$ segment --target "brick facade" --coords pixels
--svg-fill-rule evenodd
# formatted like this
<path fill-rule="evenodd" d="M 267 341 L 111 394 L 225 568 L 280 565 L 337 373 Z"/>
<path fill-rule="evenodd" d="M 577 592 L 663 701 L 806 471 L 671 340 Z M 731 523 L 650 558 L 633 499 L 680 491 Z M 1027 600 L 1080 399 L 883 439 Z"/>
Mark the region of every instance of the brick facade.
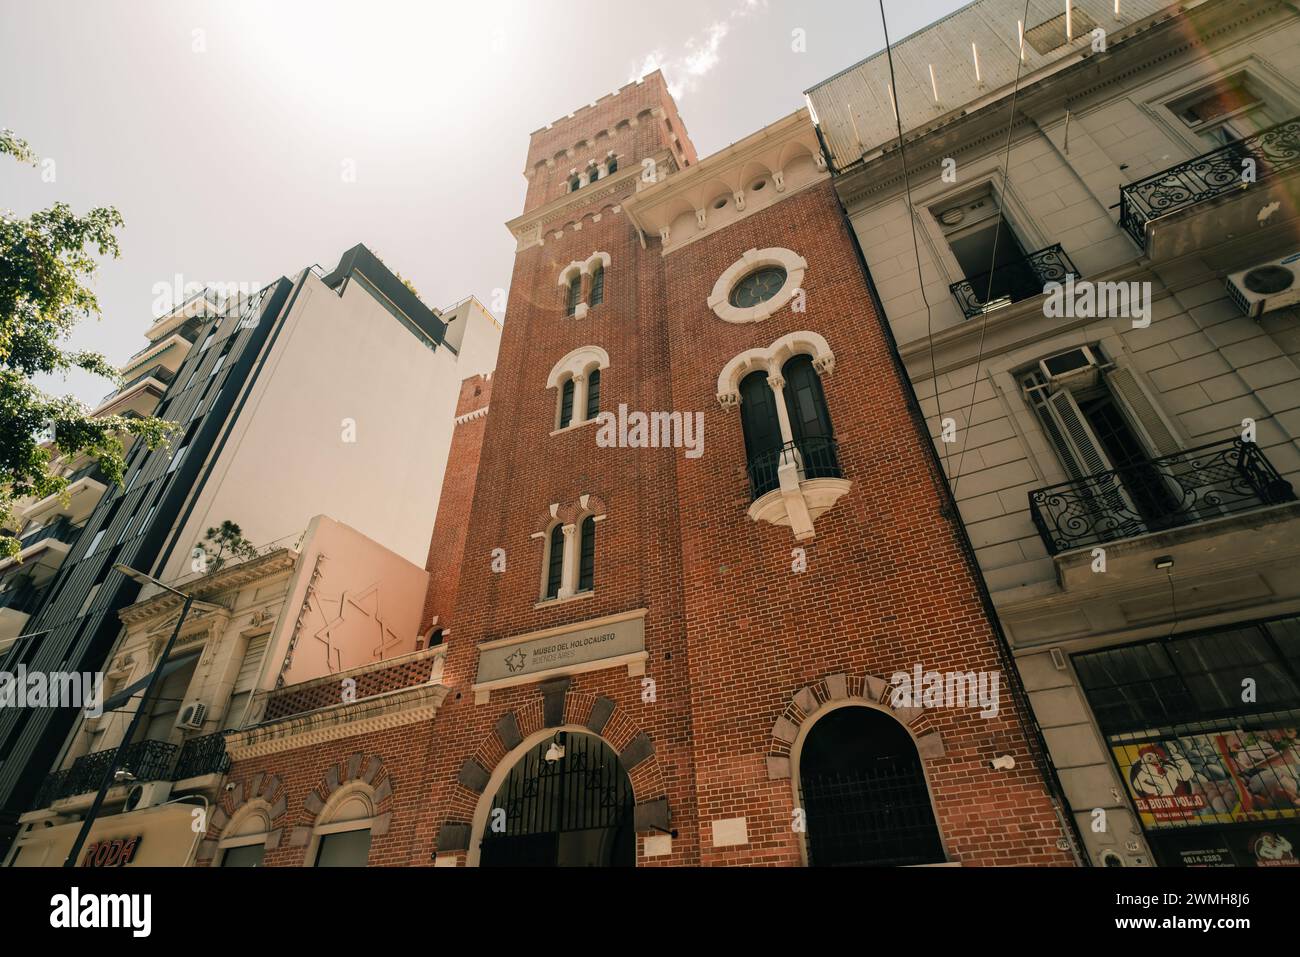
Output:
<path fill-rule="evenodd" d="M 825 177 L 666 256 L 658 238 L 637 230 L 622 205 L 640 189 L 641 158 L 654 157 L 676 171 L 697 161 L 661 76 L 656 73 L 532 135 L 526 214 L 512 224 L 520 238 L 490 414 L 467 424 L 483 430 L 472 509 L 465 509 L 463 474 L 443 501 L 428 567 L 460 567 L 442 683 L 448 689 L 433 721 L 237 763 L 231 778 L 276 774 L 291 794 L 282 824 L 298 843 L 267 854 L 267 863 L 302 863 L 302 836 L 316 806 L 352 755 L 380 754 L 393 789 L 371 864 L 470 863 L 494 787 L 520 754 L 560 727 L 598 732 L 623 760 L 636 798 L 638 865 L 798 865 L 804 860 L 796 820 L 791 758 L 801 728 L 848 701 L 889 711 L 886 682 L 898 670 L 1005 671 L 968 562 L 941 504 L 935 469 L 909 418 L 907 390 L 899 378 L 832 188 Z M 821 376 L 850 491 L 817 519 L 815 539 L 796 543 L 789 528 L 752 521 L 744 441 L 738 414 L 718 406 L 717 375 L 731 358 L 797 330 L 817 331 L 837 354 L 833 374 Z M 966 864 L 1068 864 L 1072 861 L 1014 701 L 1005 693 L 995 719 L 967 710 L 893 711 L 918 743 L 948 861 Z M 475 693 L 481 643 L 644 609 L 645 670 L 623 664 Z M 600 408 L 704 413 L 705 455 L 693 460 L 674 448 L 601 448 L 593 424 L 555 430 L 557 391 L 546 384 L 556 362 L 583 345 L 605 349 Z M 748 249 L 789 247 L 807 260 L 805 312 L 786 307 L 760 323 L 726 324 L 706 304 L 715 281 Z M 594 590 L 566 600 L 539 601 L 546 532 L 554 517 L 571 522 L 581 510 L 598 513 Z M 597 252 L 609 254 L 603 301 L 580 317 L 567 316 L 560 275 Z M 555 155 L 577 142 L 617 143 L 619 171 L 566 197 L 568 169 L 587 160 L 579 149 L 567 165 Z M 444 616 L 452 590 L 444 573 L 435 574 L 425 617 Z M 744 817 L 747 834 L 740 844 L 715 840 L 714 824 Z M 999 754 L 1016 758 L 1013 771 L 989 769 Z M 807 570 L 793 571 L 796 546 L 807 556 Z M 496 548 L 506 551 L 504 571 L 491 565 Z M 450 556 L 463 533 L 463 555 Z"/>
<path fill-rule="evenodd" d="M 492 393 L 493 378 L 490 374 L 470 377 L 463 382 L 456 409 L 456 422 L 426 567 L 431 577 L 421 621 L 421 634 L 427 636 L 436 617 L 439 629 L 448 630 L 454 608 L 480 457 L 486 425 L 486 416 Z"/>

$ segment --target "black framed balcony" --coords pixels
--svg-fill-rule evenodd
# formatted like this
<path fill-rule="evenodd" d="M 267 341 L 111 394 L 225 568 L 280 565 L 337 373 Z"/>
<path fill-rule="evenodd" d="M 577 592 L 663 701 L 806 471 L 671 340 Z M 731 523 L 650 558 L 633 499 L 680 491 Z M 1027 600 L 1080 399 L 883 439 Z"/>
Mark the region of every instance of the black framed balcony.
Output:
<path fill-rule="evenodd" d="M 1046 284 L 1050 282 L 1064 283 L 1068 275 L 1079 275 L 1078 271 L 1059 243 L 1016 258 L 993 269 L 950 285 L 950 290 L 966 318 L 973 318 L 1010 304 L 1042 295 Z"/>
<path fill-rule="evenodd" d="M 33 803 L 32 810 L 45 808 L 57 800 L 98 791 L 114 755 L 115 747 L 80 757 L 70 767 L 53 773 L 46 778 Z M 170 780 L 174 759 L 178 750 L 177 745 L 155 740 L 144 740 L 131 745 L 124 749 L 118 768 L 132 774 L 135 782 Z"/>
<path fill-rule="evenodd" d="M 224 732 L 217 732 L 187 740 L 181 749 L 173 775 L 173 780 L 178 781 L 193 777 L 225 772 L 229 767 L 229 757 L 226 751 Z"/>
<path fill-rule="evenodd" d="M 1144 251 L 1147 247 L 1147 224 L 1151 221 L 1189 208 L 1195 205 L 1235 191 L 1245 191 L 1286 171 L 1300 169 L 1300 117 L 1295 117 L 1251 136 L 1216 149 L 1121 188 L 1120 207 L 1120 225 Z M 1254 160 L 1254 182 L 1243 178 L 1243 160 Z"/>
<path fill-rule="evenodd" d="M 42 541 L 49 539 L 65 543 L 73 543 L 84 527 L 84 522 L 74 523 L 64 515 L 57 520 L 25 534 L 20 539 L 20 548 L 26 549 Z"/>
<path fill-rule="evenodd" d="M 812 437 L 786 443 L 781 447 L 754 457 L 747 466 L 753 500 L 779 487 L 779 468 L 786 455 L 797 455 L 801 479 L 828 478 L 841 478 L 842 474 L 838 458 L 838 445 L 832 437 Z"/>
<path fill-rule="evenodd" d="M 1262 507 L 1296 500 L 1292 486 L 1283 479 L 1256 444 L 1231 439 L 1029 492 L 1031 517 L 1050 555 L 1172 528 L 1186 526 Z"/>
<path fill-rule="evenodd" d="M 36 611 L 45 595 L 46 585 L 36 585 L 29 576 L 24 575 L 11 582 L 0 593 L 0 609 L 6 609 L 11 611 L 30 615 Z"/>

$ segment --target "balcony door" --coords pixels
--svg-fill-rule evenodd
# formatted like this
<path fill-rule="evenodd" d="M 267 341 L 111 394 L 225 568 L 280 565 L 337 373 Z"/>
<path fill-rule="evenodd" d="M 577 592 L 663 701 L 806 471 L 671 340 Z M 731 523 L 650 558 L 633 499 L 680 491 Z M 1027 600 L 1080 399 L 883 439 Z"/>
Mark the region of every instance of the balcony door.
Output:
<path fill-rule="evenodd" d="M 982 192 L 934 211 L 953 255 L 970 285 L 976 301 L 987 307 L 1023 300 L 1042 293 L 1042 282 L 1027 260 L 1024 248 L 1012 227 L 1005 217 L 992 190 L 986 187 Z"/>
<path fill-rule="evenodd" d="M 1186 508 L 1188 493 L 1178 481 L 1180 463 L 1161 463 L 1152 461 L 1177 452 L 1180 447 L 1129 369 L 1111 368 L 1088 387 L 1072 389 L 1052 386 L 1037 371 L 1024 378 L 1026 395 L 1039 415 L 1046 434 L 1075 487 L 1077 501 L 1059 518 L 1077 534 L 1086 525 L 1107 539 L 1123 538 L 1169 527 Z"/>

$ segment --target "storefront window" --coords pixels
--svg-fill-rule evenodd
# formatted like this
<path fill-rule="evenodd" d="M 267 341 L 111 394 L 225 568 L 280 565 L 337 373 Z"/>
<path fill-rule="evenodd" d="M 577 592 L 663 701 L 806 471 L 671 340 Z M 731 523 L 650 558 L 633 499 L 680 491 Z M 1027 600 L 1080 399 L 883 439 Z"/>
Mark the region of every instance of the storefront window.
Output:
<path fill-rule="evenodd" d="M 1137 644 L 1074 656 L 1076 671 L 1157 861 L 1166 866 L 1300 866 L 1300 637 L 1300 618 L 1293 617 Z"/>

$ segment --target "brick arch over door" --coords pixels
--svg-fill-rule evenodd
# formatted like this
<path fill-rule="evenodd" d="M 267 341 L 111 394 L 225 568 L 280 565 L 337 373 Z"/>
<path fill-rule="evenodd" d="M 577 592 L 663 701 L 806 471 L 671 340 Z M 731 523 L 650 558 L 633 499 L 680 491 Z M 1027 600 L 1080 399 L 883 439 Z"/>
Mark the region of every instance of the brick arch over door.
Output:
<path fill-rule="evenodd" d="M 942 756 L 945 750 L 939 731 L 931 729 L 928 716 L 923 708 L 892 706 L 889 681 L 875 676 L 854 676 L 840 673 L 829 675 L 795 693 L 773 725 L 767 757 L 768 776 L 773 780 L 790 778 L 792 774 L 791 756 L 794 743 L 799 739 L 801 727 L 809 726 L 826 711 L 852 703 L 856 703 L 884 710 L 903 724 L 912 735 L 923 763 Z"/>
<path fill-rule="evenodd" d="M 635 802 L 634 823 L 637 832 L 669 829 L 669 813 L 664 771 L 657 758 L 653 741 L 614 700 L 589 693 L 569 692 L 570 678 L 559 678 L 541 684 L 542 696 L 501 716 L 492 732 L 485 736 L 460 769 L 447 814 L 438 833 L 436 852 L 440 854 L 465 853 L 471 863 L 478 859 L 472 848 L 474 832 L 482 828 L 495 788 L 494 779 L 503 777 L 530 748 L 549 733 L 564 731 L 592 734 L 604 740 L 618 756 L 631 785 Z"/>
<path fill-rule="evenodd" d="M 897 707 L 892 704 L 893 689 L 888 681 L 873 675 L 855 676 L 837 672 L 805 687 L 794 694 L 773 725 L 766 762 L 769 779 L 789 779 L 794 807 L 799 805 L 799 758 L 809 733 L 819 719 L 839 708 L 858 706 L 886 713 L 902 724 L 912 738 L 925 771 L 925 783 L 933 810 L 934 792 L 929 779 L 933 761 L 945 755 L 941 734 L 931 726 L 930 718 L 924 708 Z M 806 866 L 808 862 L 807 833 L 801 831 L 798 835 L 801 858 Z"/>

